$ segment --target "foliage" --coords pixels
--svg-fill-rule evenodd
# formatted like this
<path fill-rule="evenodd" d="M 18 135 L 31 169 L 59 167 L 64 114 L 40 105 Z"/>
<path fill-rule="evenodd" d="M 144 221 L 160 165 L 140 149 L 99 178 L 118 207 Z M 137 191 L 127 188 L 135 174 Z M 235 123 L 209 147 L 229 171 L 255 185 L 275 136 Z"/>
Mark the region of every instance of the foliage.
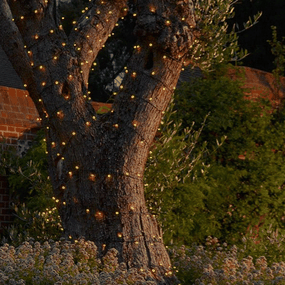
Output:
<path fill-rule="evenodd" d="M 196 26 L 194 30 L 196 37 L 195 43 L 189 51 L 188 55 L 191 62 L 204 70 L 215 70 L 220 65 L 232 61 L 236 62 L 242 60 L 247 55 L 247 51 L 239 48 L 237 32 L 235 24 L 231 30 L 228 25 L 228 20 L 234 17 L 234 5 L 236 1 L 230 0 L 202 0 L 198 1 L 195 1 L 195 16 Z M 257 13 L 252 19 L 250 18 L 244 25 L 243 30 L 246 30 L 256 24 L 262 13 Z"/>
<path fill-rule="evenodd" d="M 16 247 L 6 244 L 0 247 L 0 284 L 95 284 L 99 285 L 108 284 L 138 284 L 151 285 L 156 284 L 147 268 L 141 270 L 137 268 L 127 268 L 126 264 L 118 262 L 116 249 L 110 249 L 103 257 L 99 259 L 97 247 L 93 242 L 80 239 L 73 242 L 62 239 L 58 241 L 51 240 L 42 243 L 29 239 Z M 218 285 L 229 284 L 284 284 L 285 280 L 284 275 L 285 266 L 283 253 L 276 258 L 271 258 L 284 248 L 284 236 L 277 238 L 276 232 L 270 230 L 259 243 L 245 239 L 242 246 L 230 246 L 225 243 L 221 244 L 217 238 L 208 236 L 204 246 L 193 244 L 188 247 L 184 246 L 169 248 L 169 252 L 173 266 L 173 270 L 183 285 L 196 284 L 214 284 Z M 263 255 L 251 255 L 257 247 L 264 249 L 259 252 Z"/>
<path fill-rule="evenodd" d="M 271 52 L 272 54 L 275 58 L 273 63 L 274 63 L 275 68 L 272 72 L 275 79 L 274 83 L 276 88 L 275 92 L 278 96 L 279 91 L 281 87 L 281 81 L 279 77 L 284 76 L 285 66 L 285 44 L 284 46 L 285 37 L 283 37 L 281 43 L 279 40 L 278 42 L 277 34 L 277 30 L 276 26 L 271 26 L 272 32 L 272 40 L 268 40 L 269 45 L 270 43 L 271 48 Z"/>
<path fill-rule="evenodd" d="M 197 213 L 204 211 L 204 194 L 200 191 L 193 189 L 192 184 L 196 177 L 198 172 L 205 173 L 208 166 L 202 162 L 202 157 L 209 155 L 206 142 L 204 142 L 200 149 L 196 150 L 196 145 L 205 124 L 206 119 L 199 125 L 201 126 L 197 131 L 193 131 L 194 123 L 190 127 L 182 128 L 181 126 L 182 122 L 172 120 L 175 114 L 173 110 L 174 105 L 172 103 L 165 115 L 160 129 L 161 135 L 155 142 L 150 152 L 150 156 L 147 162 L 144 178 L 145 178 L 145 193 L 148 206 L 152 213 L 158 215 L 158 219 L 164 231 L 164 241 L 166 244 L 173 243 L 177 244 L 190 243 L 194 235 L 204 238 L 204 232 L 206 229 L 202 227 L 200 231 L 197 231 L 197 224 L 205 224 L 206 220 L 202 222 L 197 220 Z"/>
<path fill-rule="evenodd" d="M 111 249 L 106 253 L 102 259 L 99 258 L 97 248 L 93 242 L 80 239 L 73 243 L 63 240 L 55 242 L 51 240 L 42 244 L 37 241 L 30 240 L 26 241 L 16 248 L 7 244 L 0 248 L 0 284 L 36 284 L 41 285 L 64 284 L 91 284 L 95 285 L 114 284 L 137 284 L 152 285 L 156 284 L 155 280 L 151 277 L 150 269 L 144 268 L 141 270 L 134 268 L 127 269 L 126 264 L 118 262 L 116 249 Z"/>
<path fill-rule="evenodd" d="M 8 176 L 11 206 L 15 218 L 13 224 L 8 227 L 3 233 L 2 238 L 2 242 L 9 242 L 15 245 L 18 245 L 29 237 L 39 240 L 47 240 L 51 238 L 55 239 L 60 237 L 62 233 L 61 221 L 56 208 L 56 200 L 53 196 L 52 187 L 48 177 L 48 169 L 46 155 L 46 145 L 43 139 L 43 131 L 39 131 L 33 145 L 22 157 L 18 156 L 15 147 L 11 147 L 3 146 L 0 150 L 1 158 L 0 173 Z"/>
<path fill-rule="evenodd" d="M 284 229 L 284 194 L 283 187 L 285 180 L 284 156 L 283 152 L 284 146 L 284 111 L 277 112 L 271 109 L 271 105 L 268 100 L 260 98 L 255 101 L 246 99 L 245 91 L 242 87 L 242 82 L 234 81 L 224 75 L 213 76 L 203 79 L 199 79 L 191 84 L 185 84 L 177 93 L 175 98 L 176 102 L 177 116 L 183 120 L 182 126 L 188 126 L 194 119 L 197 125 L 201 124 L 205 115 L 211 111 L 210 115 L 197 143 L 197 148 L 207 140 L 209 150 L 216 145 L 216 140 L 225 134 L 227 138 L 224 144 L 217 150 L 214 156 L 207 156 L 203 162 L 207 165 L 211 165 L 207 170 L 206 174 L 200 176 L 190 185 L 193 193 L 203 193 L 204 211 L 196 212 L 196 218 L 200 225 L 207 229 L 203 234 L 215 236 L 228 242 L 239 242 L 250 226 L 255 227 L 257 231 L 262 226 L 272 224 L 273 228 L 279 228 L 282 233 Z M 205 216 L 206 224 L 201 223 L 200 216 Z M 201 242 L 200 237 L 196 236 L 196 241 Z M 193 233 L 199 232 L 199 227 Z"/>
<path fill-rule="evenodd" d="M 52 208 L 47 208 L 43 211 L 33 211 L 25 206 L 25 204 L 21 204 L 13 207 L 14 213 L 15 218 L 13 224 L 6 228 L 5 227 L 1 242 L 3 244 L 8 243 L 15 246 L 19 245 L 30 238 L 43 242 L 51 239 L 58 240 L 62 237 L 63 230 L 60 218 L 56 207 Z"/>
<path fill-rule="evenodd" d="M 22 157 L 17 155 L 16 147 L 3 147 L 0 149 L 1 155 L 0 173 L 8 175 L 8 179 L 11 198 L 15 205 L 16 204 L 25 203 L 27 207 L 33 211 L 39 210 L 43 210 L 48 207 L 54 207 L 55 203 L 51 201 L 52 193 L 52 187 L 48 177 L 48 166 L 46 156 L 46 144 L 43 138 L 43 131 L 40 131 L 35 139 L 33 146 Z"/>
<path fill-rule="evenodd" d="M 285 280 L 284 276 L 285 264 L 282 258 L 275 262 L 263 255 L 255 256 L 248 255 L 249 252 L 253 251 L 251 247 L 256 248 L 256 243 L 249 244 L 245 242 L 244 246 L 238 247 L 236 245 L 230 246 L 225 243 L 221 244 L 217 238 L 213 238 L 209 236 L 206 240 L 205 246 L 194 244 L 189 247 L 184 246 L 170 249 L 170 255 L 174 266 L 177 270 L 177 276 L 180 280 L 182 284 L 211 284 L 215 285 L 232 284 L 242 284 L 246 285 L 253 284 L 284 284 Z M 272 241 L 271 234 L 262 241 L 266 243 L 262 244 L 264 250 L 269 243 L 271 248 L 276 254 L 280 248 L 284 247 L 284 243 L 276 240 Z M 268 249 L 262 253 L 270 253 Z"/>
<path fill-rule="evenodd" d="M 255 230 L 251 228 L 249 232 L 243 238 L 240 246 L 243 251 L 245 256 L 250 255 L 256 260 L 258 257 L 263 255 L 266 256 L 268 264 L 273 265 L 274 263 L 281 262 L 285 260 L 285 249 L 284 245 L 285 241 L 285 235 L 280 234 L 278 228 L 273 228 L 271 224 L 267 227 L 262 227 L 259 231 L 257 235 Z"/>
<path fill-rule="evenodd" d="M 235 1 L 234 8 L 235 6 L 235 13 L 234 18 L 229 20 L 229 24 L 230 26 L 236 23 L 241 26 L 247 21 L 248 17 L 258 13 L 258 11 L 262 11 L 262 16 L 259 20 L 257 25 L 243 33 L 239 34 L 238 42 L 240 47 L 248 50 L 248 56 L 243 59 L 243 65 L 271 72 L 274 68 L 273 61 L 275 57 L 271 54 L 270 47 L 267 43 L 268 40 L 272 38 L 272 34 L 271 25 L 276 26 L 280 37 L 285 36 L 285 27 L 284 16 L 285 8 L 283 0 L 262 0 L 254 1 L 244 0 L 242 1 Z"/>

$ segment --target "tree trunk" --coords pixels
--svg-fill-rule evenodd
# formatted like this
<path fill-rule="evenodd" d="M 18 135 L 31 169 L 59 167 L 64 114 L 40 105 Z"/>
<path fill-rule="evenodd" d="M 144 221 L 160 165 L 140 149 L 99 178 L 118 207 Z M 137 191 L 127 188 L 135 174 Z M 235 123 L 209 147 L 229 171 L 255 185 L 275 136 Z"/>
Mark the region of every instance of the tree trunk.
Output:
<path fill-rule="evenodd" d="M 16 70 L 24 81 L 42 119 L 46 132 L 50 175 L 66 237 L 76 239 L 82 236 L 95 242 L 101 254 L 114 247 L 119 251 L 119 260 L 126 262 L 127 266 L 150 270 L 153 277 L 163 284 L 174 284 L 169 257 L 163 243 L 162 234 L 154 216 L 147 211 L 144 197 L 143 174 L 150 147 L 177 82 L 188 47 L 192 44 L 193 9 L 190 1 L 181 1 L 177 4 L 170 0 L 166 1 L 156 0 L 151 1 L 137 0 L 137 9 L 138 15 L 136 31 L 138 42 L 126 70 L 126 74 L 110 113 L 98 116 L 95 112 L 88 100 L 87 92 L 89 71 L 93 61 L 118 19 L 125 11 L 124 7 L 127 1 L 96 1 L 79 21 L 75 28 L 67 38 L 54 14 L 55 1 L 32 0 L 29 7 L 22 1 L 11 1 L 3 0 L 0 4 L 0 25 L 6 28 L 0 32 L 0 42 Z M 11 21 L 10 8 L 15 18 Z M 9 36 L 12 31 L 13 37 Z"/>

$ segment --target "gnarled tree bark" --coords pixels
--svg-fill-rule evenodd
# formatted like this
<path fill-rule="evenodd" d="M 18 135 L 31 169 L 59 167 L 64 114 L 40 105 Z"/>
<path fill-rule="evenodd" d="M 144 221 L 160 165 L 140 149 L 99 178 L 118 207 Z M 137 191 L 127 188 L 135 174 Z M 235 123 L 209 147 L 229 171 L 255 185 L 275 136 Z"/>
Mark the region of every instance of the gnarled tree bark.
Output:
<path fill-rule="evenodd" d="M 126 75 L 110 112 L 98 117 L 88 99 L 88 83 L 89 71 L 93 62 L 118 20 L 127 11 L 127 0 L 93 1 L 89 9 L 79 20 L 69 36 L 65 34 L 56 13 L 56 5 L 54 0 L 30 0 L 28 4 L 23 0 L 2 0 L 0 4 L 0 43 L 24 83 L 38 110 L 46 131 L 50 175 L 66 235 L 75 239 L 81 236 L 94 241 L 101 253 L 113 247 L 119 251 L 119 261 L 125 261 L 128 267 L 149 268 L 157 281 L 164 284 L 173 284 L 174 280 L 169 273 L 171 266 L 170 261 L 162 240 L 162 234 L 154 217 L 147 210 L 144 198 L 143 175 L 148 152 L 177 82 L 188 48 L 193 42 L 194 13 L 191 1 L 157 0 L 137 0 L 137 25 L 135 30 L 138 41 L 126 71 Z"/>

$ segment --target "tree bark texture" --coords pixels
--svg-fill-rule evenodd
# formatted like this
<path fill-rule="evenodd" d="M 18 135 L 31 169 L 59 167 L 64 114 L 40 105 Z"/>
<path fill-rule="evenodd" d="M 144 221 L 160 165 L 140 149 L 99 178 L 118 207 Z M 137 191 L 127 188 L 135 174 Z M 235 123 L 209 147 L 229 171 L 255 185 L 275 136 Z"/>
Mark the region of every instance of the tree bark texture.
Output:
<path fill-rule="evenodd" d="M 38 110 L 46 131 L 50 175 L 66 236 L 75 239 L 82 236 L 95 242 L 101 254 L 113 247 L 119 251 L 119 260 L 126 262 L 128 267 L 146 268 L 151 270 L 153 277 L 163 284 L 174 284 L 170 272 L 171 264 L 162 240 L 162 234 L 154 216 L 149 213 L 145 205 L 143 181 L 144 170 L 150 147 L 177 82 L 188 48 L 193 42 L 194 13 L 191 1 L 155 0 L 137 0 L 137 25 L 135 31 L 138 41 L 126 70 L 126 75 L 110 112 L 100 116 L 96 114 L 88 99 L 88 83 L 89 71 L 93 62 L 118 20 L 127 10 L 127 0 L 93 1 L 88 10 L 78 21 L 68 37 L 63 30 L 56 12 L 56 5 L 54 0 L 2 0 L 0 4 L 0 43 L 24 83 Z"/>

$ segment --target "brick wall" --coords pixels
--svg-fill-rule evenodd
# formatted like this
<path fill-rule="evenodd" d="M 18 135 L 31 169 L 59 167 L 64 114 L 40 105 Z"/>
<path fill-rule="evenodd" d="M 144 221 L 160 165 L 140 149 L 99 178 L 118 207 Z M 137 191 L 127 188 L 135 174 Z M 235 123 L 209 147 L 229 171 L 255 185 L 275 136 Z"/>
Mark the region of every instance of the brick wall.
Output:
<path fill-rule="evenodd" d="M 27 91 L 23 90 L 0 86 L 0 137 L 4 137 L 7 139 L 7 143 L 12 144 L 16 144 L 18 139 L 29 140 L 33 139 L 35 131 L 40 128 L 40 124 L 38 120 L 38 114 L 32 101 L 28 95 Z"/>

